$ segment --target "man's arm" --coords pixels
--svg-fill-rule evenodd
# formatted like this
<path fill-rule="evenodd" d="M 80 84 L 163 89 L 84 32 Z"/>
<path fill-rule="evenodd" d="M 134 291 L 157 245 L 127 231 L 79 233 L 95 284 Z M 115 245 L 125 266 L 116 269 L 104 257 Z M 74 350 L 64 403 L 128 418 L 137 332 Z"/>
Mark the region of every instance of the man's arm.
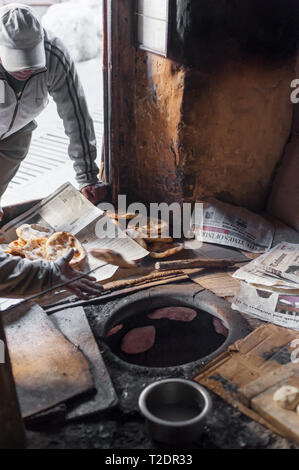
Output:
<path fill-rule="evenodd" d="M 12 256 L 0 251 L 0 296 L 9 297 L 20 297 L 34 294 L 42 291 L 58 282 L 59 276 L 59 270 L 55 267 L 54 263 L 49 263 L 42 261 L 31 261 Z"/>
<path fill-rule="evenodd" d="M 96 141 L 93 122 L 90 116 L 87 105 L 83 89 L 76 70 L 75 65 L 66 49 L 60 40 L 56 39 L 46 39 L 45 44 L 46 52 L 49 57 L 48 82 L 48 89 L 50 94 L 56 103 L 59 116 L 63 119 L 65 131 L 70 140 L 69 151 L 69 155 L 73 162 L 77 180 L 81 189 L 99 183 L 98 176 L 99 169 L 95 162 L 97 154 Z"/>
<path fill-rule="evenodd" d="M 22 298 L 39 293 L 49 288 L 57 286 L 62 283 L 74 280 L 67 288 L 72 293 L 84 299 L 86 299 L 93 295 L 99 295 L 102 290 L 101 286 L 94 283 L 95 279 L 89 276 L 77 281 L 75 279 L 81 275 L 70 267 L 69 263 L 73 256 L 73 249 L 69 253 L 61 258 L 56 262 L 49 262 L 41 260 L 31 261 L 12 256 L 0 250 L 0 297 Z"/>

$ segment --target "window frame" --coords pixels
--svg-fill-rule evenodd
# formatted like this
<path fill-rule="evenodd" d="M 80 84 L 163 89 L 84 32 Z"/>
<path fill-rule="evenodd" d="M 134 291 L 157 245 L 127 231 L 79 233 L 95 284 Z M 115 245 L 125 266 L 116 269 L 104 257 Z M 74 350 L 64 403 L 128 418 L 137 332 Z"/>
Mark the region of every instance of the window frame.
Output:
<path fill-rule="evenodd" d="M 171 32 L 171 27 L 173 16 L 173 3 L 171 0 L 167 0 L 167 20 L 166 24 L 167 28 L 167 31 L 165 39 L 165 52 L 159 51 L 146 46 L 139 42 L 139 26 L 138 19 L 139 15 L 138 10 L 138 6 L 139 0 L 134 0 L 134 42 L 136 47 L 147 52 L 162 56 L 166 58 L 169 57 L 170 44 Z"/>

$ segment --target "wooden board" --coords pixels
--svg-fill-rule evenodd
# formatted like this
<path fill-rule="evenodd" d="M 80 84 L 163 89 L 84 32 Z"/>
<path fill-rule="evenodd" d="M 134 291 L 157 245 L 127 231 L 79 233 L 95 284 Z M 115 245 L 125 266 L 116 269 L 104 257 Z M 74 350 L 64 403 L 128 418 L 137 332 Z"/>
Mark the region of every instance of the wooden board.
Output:
<path fill-rule="evenodd" d="M 88 363 L 80 351 L 63 336 L 55 327 L 41 307 L 33 304 L 20 306 L 8 312 L 3 314 L 3 319 L 16 387 L 23 419 L 46 410 L 73 397 L 94 389 L 94 386 Z"/>
<path fill-rule="evenodd" d="M 224 259 L 233 260 L 237 263 L 241 263 L 249 261 L 248 255 L 242 252 L 237 249 L 220 245 L 205 243 L 203 243 L 200 249 L 190 250 L 190 258 L 202 257 L 218 259 Z"/>
<path fill-rule="evenodd" d="M 207 269 L 200 269 L 190 274 L 189 273 L 189 278 L 194 282 L 209 290 L 219 297 L 227 299 L 234 297 L 239 287 L 239 282 L 231 276 L 237 270 L 235 269 L 230 270 L 226 269 L 211 270 Z M 233 260 L 241 265 L 245 262 L 250 262 L 248 256 L 236 249 L 217 245 L 204 243 L 200 249 L 192 250 L 193 256 L 195 255 L 199 257 L 215 259 L 216 258 L 220 258 L 229 260 Z"/>
<path fill-rule="evenodd" d="M 299 414 L 294 411 L 286 410 L 279 407 L 273 400 L 273 396 L 276 390 L 280 388 L 281 386 L 286 384 L 295 386 L 299 389 L 299 378 L 292 377 L 294 379 L 287 379 L 282 383 L 276 384 L 275 386 L 271 387 L 251 400 L 251 408 L 261 416 L 268 422 L 275 426 L 283 436 L 292 440 L 299 444 Z"/>
<path fill-rule="evenodd" d="M 233 278 L 231 273 L 226 271 L 218 271 L 200 270 L 195 273 L 189 274 L 189 278 L 194 282 L 200 285 L 204 288 L 212 292 L 219 297 L 223 298 L 227 298 L 234 297 L 237 292 L 239 288 L 239 282 Z"/>
<path fill-rule="evenodd" d="M 275 385 L 282 385 L 294 377 L 299 377 L 299 370 L 298 363 L 290 363 L 276 369 L 261 377 L 240 388 L 239 393 L 240 399 L 245 406 L 250 406 L 252 400 L 259 395 L 271 388 Z"/>
<path fill-rule="evenodd" d="M 117 396 L 104 362 L 90 327 L 83 308 L 80 307 L 61 311 L 49 317 L 53 323 L 69 341 L 70 341 L 83 353 L 89 364 L 95 387 L 95 393 L 91 396 L 76 398 L 67 403 L 67 408 L 66 419 L 70 420 L 85 417 L 112 407 L 117 404 Z"/>
<path fill-rule="evenodd" d="M 251 418 L 266 426 L 276 433 L 292 439 L 299 443 L 299 434 L 294 424 L 290 422 L 288 413 L 283 417 L 283 413 L 278 410 L 272 399 L 275 387 L 288 383 L 292 384 L 294 380 L 298 380 L 299 364 L 292 363 L 291 358 L 296 346 L 295 340 L 299 340 L 299 332 L 270 324 L 266 324 L 257 329 L 244 339 L 237 342 L 201 371 L 200 375 L 196 377 L 197 381 L 220 396 L 227 402 Z M 299 420 L 299 415 L 294 414 L 291 422 Z"/>

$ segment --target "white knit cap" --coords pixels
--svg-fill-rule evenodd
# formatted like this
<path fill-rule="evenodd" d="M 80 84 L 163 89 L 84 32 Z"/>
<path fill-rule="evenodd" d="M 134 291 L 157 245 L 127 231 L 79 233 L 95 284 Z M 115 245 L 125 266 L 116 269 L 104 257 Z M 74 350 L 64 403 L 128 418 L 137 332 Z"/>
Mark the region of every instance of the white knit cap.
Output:
<path fill-rule="evenodd" d="M 44 32 L 41 24 L 33 9 L 25 5 L 16 3 L 12 3 L 0 8 L 0 57 L 4 68 L 9 72 L 16 72 L 28 69 L 37 69 L 45 67 L 46 63 L 46 58 L 44 44 Z"/>

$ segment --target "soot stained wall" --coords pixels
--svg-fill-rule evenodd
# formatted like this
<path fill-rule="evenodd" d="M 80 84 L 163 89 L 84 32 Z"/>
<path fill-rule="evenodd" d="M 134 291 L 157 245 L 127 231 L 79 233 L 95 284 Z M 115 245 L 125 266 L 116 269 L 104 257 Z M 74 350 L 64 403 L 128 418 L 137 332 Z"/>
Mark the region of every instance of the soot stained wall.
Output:
<path fill-rule="evenodd" d="M 132 198 L 148 201 L 194 201 L 213 195 L 230 202 L 244 205 L 252 209 L 262 209 L 269 190 L 275 168 L 281 157 L 290 132 L 293 108 L 290 99 L 290 84 L 295 76 L 295 62 L 299 25 L 298 15 L 299 2 L 295 0 L 275 0 L 269 1 L 245 0 L 177 0 L 174 15 L 174 31 L 171 58 L 167 59 L 142 51 L 137 51 L 135 65 L 134 122 L 136 152 L 127 153 L 128 178 L 123 188 L 131 194 Z"/>

